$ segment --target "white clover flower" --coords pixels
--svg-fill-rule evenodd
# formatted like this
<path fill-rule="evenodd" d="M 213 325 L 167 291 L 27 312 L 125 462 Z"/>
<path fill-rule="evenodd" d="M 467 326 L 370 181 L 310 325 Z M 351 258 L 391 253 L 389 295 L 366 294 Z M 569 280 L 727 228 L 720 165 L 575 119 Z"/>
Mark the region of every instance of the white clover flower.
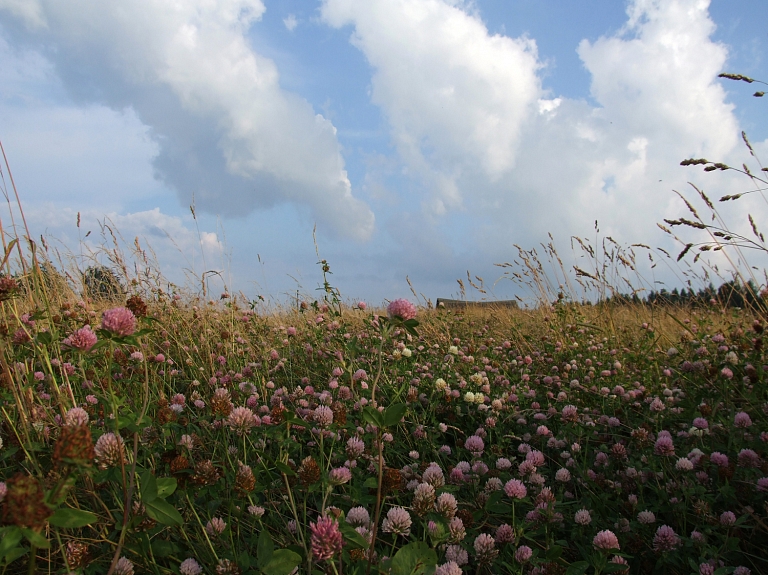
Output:
<path fill-rule="evenodd" d="M 452 355 L 457 355 L 459 350 L 458 350 L 457 346 L 450 346 L 448 350 L 448 353 Z"/>
<path fill-rule="evenodd" d="M 475 394 L 471 391 L 466 393 L 464 397 L 464 401 L 468 403 L 474 403 L 475 401 Z"/>

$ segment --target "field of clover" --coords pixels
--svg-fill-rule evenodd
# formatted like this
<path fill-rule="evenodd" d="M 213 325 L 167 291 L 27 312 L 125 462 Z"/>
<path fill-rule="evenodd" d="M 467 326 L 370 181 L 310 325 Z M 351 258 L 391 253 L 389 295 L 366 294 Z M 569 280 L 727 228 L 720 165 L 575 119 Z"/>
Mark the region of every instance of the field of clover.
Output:
<path fill-rule="evenodd" d="M 701 573 L 768 573 L 768 399 L 765 386 L 764 318 L 752 311 L 726 308 L 716 301 L 706 307 L 647 307 L 631 304 L 579 305 L 562 300 L 539 310 L 429 310 L 395 299 L 385 312 L 342 304 L 337 297 L 304 303 L 293 311 L 261 315 L 234 298 L 223 305 L 155 292 L 152 298 L 134 295 L 116 306 L 54 296 L 34 267 L 27 281 L 1 279 L 2 344 L 0 483 L 0 573 L 170 574 L 409 573 Z"/>

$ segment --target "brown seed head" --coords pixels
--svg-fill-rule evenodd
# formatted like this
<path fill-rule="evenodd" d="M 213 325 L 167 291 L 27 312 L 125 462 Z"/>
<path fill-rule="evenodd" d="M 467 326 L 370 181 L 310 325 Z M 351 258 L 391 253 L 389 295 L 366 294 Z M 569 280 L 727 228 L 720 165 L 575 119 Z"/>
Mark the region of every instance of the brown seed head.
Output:
<path fill-rule="evenodd" d="M 52 512 L 44 502 L 44 495 L 43 486 L 36 478 L 19 472 L 6 482 L 7 491 L 3 511 L 3 522 L 14 524 L 20 527 L 26 527 L 36 530 L 42 529 Z"/>
<path fill-rule="evenodd" d="M 61 428 L 59 437 L 54 447 L 52 458 L 55 467 L 58 468 L 65 464 L 71 463 L 77 465 L 90 465 L 95 456 L 95 451 L 90 429 L 86 425 L 74 426 L 76 427 L 65 426 Z"/>

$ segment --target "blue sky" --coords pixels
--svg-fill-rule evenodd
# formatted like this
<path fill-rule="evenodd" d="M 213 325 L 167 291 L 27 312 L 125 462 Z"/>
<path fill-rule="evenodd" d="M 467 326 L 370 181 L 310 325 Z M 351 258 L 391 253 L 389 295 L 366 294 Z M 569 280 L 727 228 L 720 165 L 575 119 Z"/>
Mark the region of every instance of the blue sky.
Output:
<path fill-rule="evenodd" d="M 684 206 L 671 190 L 685 191 L 692 180 L 716 197 L 750 187 L 744 180 L 678 167 L 683 157 L 702 156 L 737 166 L 748 159 L 738 134 L 745 129 L 757 150 L 765 152 L 768 101 L 751 97 L 757 86 L 717 80 L 723 70 L 768 79 L 766 3 L 756 0 L 513 1 L 509 0 L 186 0 L 183 4 L 152 0 L 128 0 L 108 6 L 94 0 L 0 0 L 0 132 L 33 234 L 45 234 L 69 266 L 108 261 L 98 249 L 100 222 L 110 221 L 130 245 L 151 246 L 166 277 L 195 291 L 203 271 L 219 272 L 229 289 L 282 302 L 297 291 L 312 295 L 321 280 L 312 232 L 343 296 L 375 303 L 411 294 L 406 278 L 428 298 L 455 296 L 467 274 L 483 277 L 489 294 L 468 291 L 469 298 L 526 296 L 495 264 L 514 260 L 518 246 L 530 250 L 553 236 L 566 266 L 590 267 L 570 248 L 572 235 L 599 241 L 594 228 L 624 244 L 639 243 L 679 250 L 655 225 L 664 218 L 683 216 Z M 761 222 L 768 211 L 756 193 L 730 213 L 733 228 L 743 229 L 747 210 Z M 675 274 L 644 264 L 644 281 L 675 285 Z M 224 288 L 214 279 L 212 293 Z"/>

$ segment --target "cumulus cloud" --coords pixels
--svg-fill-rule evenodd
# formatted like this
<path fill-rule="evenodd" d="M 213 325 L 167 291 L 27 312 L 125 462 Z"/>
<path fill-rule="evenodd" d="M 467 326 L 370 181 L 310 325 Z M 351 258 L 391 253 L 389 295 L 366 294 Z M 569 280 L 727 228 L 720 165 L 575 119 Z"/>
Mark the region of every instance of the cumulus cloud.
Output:
<path fill-rule="evenodd" d="M 539 67 L 535 42 L 525 38 L 514 39 L 499 35 L 490 35 L 480 18 L 466 7 L 465 2 L 446 2 L 442 0 L 374 0 L 363 3 L 352 0 L 324 0 L 321 17 L 332 26 L 354 25 L 351 42 L 363 52 L 374 69 L 371 100 L 384 110 L 390 125 L 393 139 L 403 160 L 436 193 L 428 204 L 436 214 L 462 205 L 463 193 L 456 185 L 467 168 L 478 166 L 488 181 L 496 181 L 513 168 L 525 119 L 536 109 L 541 84 L 536 74 Z"/>
<path fill-rule="evenodd" d="M 0 17 L 14 38 L 40 50 L 52 61 L 66 88 L 77 101 L 102 103 L 116 109 L 133 108 L 160 148 L 154 163 L 159 178 L 177 190 L 184 204 L 194 195 L 199 208 L 224 215 L 240 215 L 285 201 L 308 205 L 325 229 L 364 240 L 372 234 L 374 219 L 371 210 L 352 193 L 334 126 L 300 97 L 281 88 L 276 63 L 252 50 L 245 35 L 266 10 L 261 0 L 194 0 L 178 3 L 136 0 L 107 4 L 93 0 L 0 0 Z"/>
<path fill-rule="evenodd" d="M 451 226 L 450 236 L 464 232 L 465 251 L 485 260 L 510 258 L 511 243 L 533 246 L 550 231 L 567 241 L 569 235 L 589 233 L 598 219 L 603 231 L 626 241 L 646 241 L 661 218 L 680 213 L 672 189 L 684 189 L 691 174 L 677 164 L 686 157 L 700 156 L 727 161 L 737 156 L 738 124 L 717 75 L 726 63 L 727 48 L 711 39 L 714 28 L 706 0 L 634 0 L 628 4 L 626 25 L 617 33 L 574 46 L 592 78 L 591 93 L 594 102 L 566 98 L 542 89 L 541 64 L 534 39 L 491 35 L 472 3 L 443 0 L 323 0 L 323 21 L 334 27 L 352 26 L 351 42 L 363 52 L 373 69 L 371 98 L 386 114 L 394 143 L 414 178 L 425 184 L 422 215 L 459 214 L 459 225 Z"/>

